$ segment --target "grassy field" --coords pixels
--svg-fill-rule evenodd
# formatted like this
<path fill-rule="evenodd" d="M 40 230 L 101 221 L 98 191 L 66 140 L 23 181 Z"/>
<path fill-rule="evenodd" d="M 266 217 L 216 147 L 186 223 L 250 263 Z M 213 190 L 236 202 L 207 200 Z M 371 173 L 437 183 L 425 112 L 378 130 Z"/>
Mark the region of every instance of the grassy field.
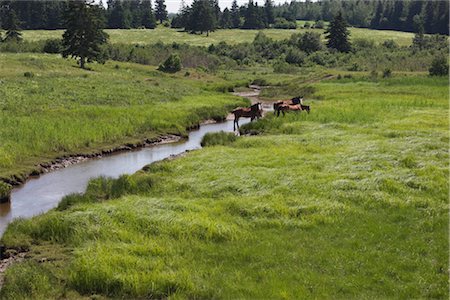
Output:
<path fill-rule="evenodd" d="M 126 142 L 136 141 L 167 133 L 186 134 L 186 127 L 197 124 L 204 119 L 226 115 L 231 108 L 244 103 L 242 99 L 215 91 L 231 83 L 208 74 L 194 71 L 188 76 L 181 72 L 176 75 L 166 75 L 157 71 L 152 67 L 127 63 L 109 62 L 104 65 L 92 65 L 94 70 L 86 71 L 77 68 L 74 60 L 64 60 L 56 55 L 28 54 L 0 54 L 0 177 L 7 177 L 16 174 L 28 173 L 39 163 L 62 155 L 78 153 L 88 153 L 94 150 L 121 145 Z"/>
<path fill-rule="evenodd" d="M 2 298 L 72 298 L 95 295 L 117 298 L 242 298 L 300 299 L 321 298 L 345 299 L 354 298 L 429 298 L 448 299 L 448 92 L 448 79 L 415 75 L 376 80 L 357 78 L 308 83 L 316 93 L 306 99 L 313 112 L 277 118 L 271 115 L 242 129 L 261 135 L 241 137 L 225 146 L 219 145 L 192 152 L 181 158 L 154 164 L 130 177 L 124 176 L 117 180 L 101 178 L 91 182 L 86 194 L 67 197 L 57 209 L 29 220 L 15 221 L 4 234 L 3 241 L 8 247 L 29 250 L 27 260 L 8 269 Z M 280 97 L 280 90 L 264 91 L 265 97 Z"/>
<path fill-rule="evenodd" d="M 229 30 L 220 30 L 210 33 L 209 38 L 205 35 L 199 35 L 191 34 L 174 29 L 161 27 L 154 30 L 140 29 L 118 30 L 105 30 L 110 36 L 110 42 L 115 43 L 146 44 L 150 44 L 158 42 L 169 43 L 175 42 L 180 43 L 187 43 L 191 45 L 204 46 L 208 46 L 214 43 L 216 44 L 222 41 L 232 44 L 251 42 L 259 31 L 257 30 L 241 30 L 237 29 Z M 378 43 L 382 43 L 386 40 L 391 39 L 403 46 L 408 46 L 412 44 L 413 33 L 394 31 L 386 31 L 357 28 L 350 28 L 351 36 L 352 39 L 364 38 L 373 40 Z M 61 38 L 63 30 L 27 30 L 22 32 L 25 40 L 34 41 L 53 38 Z M 324 38 L 323 29 L 305 29 L 299 28 L 295 30 L 270 29 L 262 30 L 267 36 L 276 40 L 287 39 L 294 33 L 299 33 L 309 31 L 313 31 L 321 33 Z"/>

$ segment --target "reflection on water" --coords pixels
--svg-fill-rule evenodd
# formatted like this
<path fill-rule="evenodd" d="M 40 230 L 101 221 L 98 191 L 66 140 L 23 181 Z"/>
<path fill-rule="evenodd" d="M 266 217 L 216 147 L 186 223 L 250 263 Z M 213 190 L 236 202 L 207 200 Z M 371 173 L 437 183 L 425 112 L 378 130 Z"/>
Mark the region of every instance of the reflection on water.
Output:
<path fill-rule="evenodd" d="M 223 123 L 203 125 L 200 129 L 190 132 L 188 140 L 181 143 L 160 145 L 140 149 L 135 151 L 119 153 L 99 159 L 90 160 L 45 174 L 37 178 L 33 178 L 29 180 L 22 186 L 13 190 L 11 197 L 11 203 L 0 204 L 0 234 L 3 234 L 8 224 L 14 219 L 19 217 L 26 218 L 45 212 L 57 206 L 60 200 L 65 196 L 72 193 L 80 193 L 85 190 L 89 179 L 101 176 L 107 176 L 116 178 L 123 174 L 130 174 L 134 173 L 146 165 L 153 162 L 161 160 L 170 156 L 179 154 L 187 150 L 192 150 L 200 148 L 200 143 L 202 138 L 206 133 L 211 132 L 226 131 L 233 132 L 233 121 L 227 121 Z M 249 119 L 241 119 L 239 123 L 242 124 L 249 122 Z"/>

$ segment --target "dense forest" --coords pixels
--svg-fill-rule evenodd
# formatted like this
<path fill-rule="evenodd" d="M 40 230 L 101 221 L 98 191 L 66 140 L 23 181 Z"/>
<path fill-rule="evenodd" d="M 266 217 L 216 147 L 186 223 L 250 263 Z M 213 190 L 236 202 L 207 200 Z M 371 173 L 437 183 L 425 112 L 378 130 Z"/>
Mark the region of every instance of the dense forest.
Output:
<path fill-rule="evenodd" d="M 357 27 L 397 30 L 415 32 L 423 28 L 425 33 L 432 33 L 449 34 L 449 1 L 423 1 L 407 0 L 403 1 L 387 0 L 370 1 L 358 0 L 338 1 L 334 0 L 310 1 L 292 1 L 277 6 L 273 4 L 271 0 L 266 0 L 262 6 L 251 0 L 246 5 L 240 6 L 234 1 L 231 8 L 220 9 L 218 0 L 195 0 L 191 6 L 186 5 L 182 2 L 179 13 L 171 18 L 170 23 L 164 0 L 134 0 L 127 1 L 119 0 L 109 0 L 105 3 L 100 2 L 106 28 L 154 28 L 158 22 L 176 28 L 182 28 L 192 32 L 207 32 L 220 28 L 241 28 L 245 29 L 284 28 L 289 29 L 296 28 L 296 20 L 325 21 L 330 21 L 337 12 L 341 11 L 348 24 Z M 17 15 L 21 29 L 60 29 L 65 27 L 63 15 L 67 7 L 67 1 L 36 1 L 0 0 L 0 22 L 4 28 L 11 13 Z M 317 26 L 324 26 L 320 22 L 316 22 Z"/>

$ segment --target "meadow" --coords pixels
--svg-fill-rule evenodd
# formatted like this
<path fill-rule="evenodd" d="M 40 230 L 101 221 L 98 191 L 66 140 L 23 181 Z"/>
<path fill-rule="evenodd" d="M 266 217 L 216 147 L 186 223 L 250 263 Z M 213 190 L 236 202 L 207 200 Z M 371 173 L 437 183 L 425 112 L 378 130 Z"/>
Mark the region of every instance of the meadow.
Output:
<path fill-rule="evenodd" d="M 210 33 L 209 36 L 196 34 L 192 34 L 175 29 L 160 26 L 153 30 L 147 29 L 140 29 L 116 30 L 114 29 L 104 30 L 109 34 L 111 43 L 138 44 L 153 44 L 159 42 L 169 44 L 174 42 L 179 43 L 186 43 L 193 46 L 208 46 L 223 41 L 229 44 L 237 44 L 252 41 L 258 32 L 262 32 L 272 39 L 277 40 L 287 39 L 294 33 L 303 33 L 307 31 L 311 31 L 321 33 L 323 39 L 325 38 L 324 29 L 308 29 L 298 28 L 294 30 L 276 29 L 252 30 L 228 29 L 221 29 Z M 387 31 L 366 29 L 362 28 L 350 28 L 351 39 L 361 39 L 361 38 L 373 40 L 375 43 L 380 44 L 387 40 L 391 39 L 401 46 L 410 46 L 414 34 L 412 33 L 385 30 Z M 26 30 L 22 32 L 24 40 L 29 41 L 37 41 L 61 37 L 64 30 Z"/>
<path fill-rule="evenodd" d="M 155 67 L 109 61 L 104 65 L 94 64 L 89 72 L 77 68 L 74 60 L 64 60 L 58 55 L 34 54 L 0 54 L 0 177 L 8 178 L 15 175 L 24 177 L 35 169 L 39 163 L 50 161 L 59 156 L 81 153 L 89 153 L 166 134 L 174 134 L 185 135 L 187 128 L 198 125 L 202 120 L 213 118 L 220 119 L 227 115 L 230 109 L 246 103 L 243 99 L 223 92 L 231 83 L 207 73 L 193 70 L 189 74 L 181 73 L 170 75 L 157 71 Z"/>
<path fill-rule="evenodd" d="M 206 139 L 211 146 L 191 152 L 177 159 L 155 163 L 131 176 L 125 175 L 118 179 L 99 178 L 91 181 L 85 194 L 67 196 L 56 209 L 28 220 L 18 220 L 11 224 L 1 240 L 10 251 L 27 250 L 28 259 L 8 269 L 0 297 L 13 299 L 102 297 L 121 298 L 250 298 L 302 299 L 319 298 L 347 299 L 352 298 L 429 298 L 448 299 L 448 125 L 448 78 L 434 78 L 418 74 L 398 74 L 391 78 L 379 79 L 364 75 L 311 81 L 306 78 L 297 78 L 297 89 L 291 92 L 310 91 L 305 103 L 312 106 L 312 114 L 292 114 L 277 118 L 270 114 L 262 120 L 242 127 L 242 133 L 257 134 L 231 139 L 222 133 Z M 262 97 L 274 100 L 286 92 L 276 87 L 263 90 Z"/>

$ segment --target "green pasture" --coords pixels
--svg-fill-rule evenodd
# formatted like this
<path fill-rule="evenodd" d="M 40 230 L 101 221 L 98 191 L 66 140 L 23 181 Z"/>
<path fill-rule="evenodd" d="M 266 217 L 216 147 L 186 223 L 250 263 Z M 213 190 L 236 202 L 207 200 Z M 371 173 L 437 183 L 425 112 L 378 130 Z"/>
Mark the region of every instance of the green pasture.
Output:
<path fill-rule="evenodd" d="M 209 36 L 197 34 L 190 34 L 177 29 L 168 28 L 160 26 L 153 30 L 149 29 L 136 29 L 104 30 L 109 34 L 111 43 L 146 44 L 150 44 L 159 42 L 166 43 L 185 43 L 198 46 L 207 46 L 224 41 L 230 44 L 236 44 L 246 42 L 251 42 L 259 31 L 257 30 L 243 30 L 239 29 L 219 30 L 210 33 Z M 351 38 L 356 39 L 361 38 L 373 40 L 377 43 L 382 43 L 386 40 L 391 39 L 401 46 L 409 46 L 412 42 L 413 34 L 405 32 L 375 30 L 359 28 L 350 28 Z M 33 41 L 43 40 L 53 38 L 60 38 L 64 30 L 26 30 L 22 32 L 24 40 Z M 307 29 L 299 28 L 295 30 L 273 29 L 268 29 L 262 30 L 267 36 L 276 40 L 288 39 L 294 33 L 299 33 L 309 31 L 315 31 L 323 34 L 324 29 Z"/>
<path fill-rule="evenodd" d="M 2 240 L 8 248 L 28 250 L 28 259 L 8 269 L 1 297 L 10 299 L 104 297 L 112 298 L 305 299 L 417 299 L 425 298 L 448 299 L 448 125 L 448 79 L 417 75 L 405 76 L 398 75 L 387 79 L 369 79 L 361 76 L 349 79 L 329 79 L 318 82 L 299 80 L 298 89 L 311 91 L 305 101 L 312 109 L 311 113 L 290 114 L 278 118 L 270 114 L 265 119 L 242 127 L 242 133 L 251 133 L 257 136 L 242 136 L 233 141 L 222 133 L 208 138 L 215 145 L 191 152 L 183 157 L 150 165 L 131 176 L 123 176 L 116 180 L 101 178 L 91 181 L 85 194 L 66 197 L 57 209 L 28 220 L 19 220 L 10 225 Z M 266 98 L 278 98 L 283 92 L 277 88 L 262 91 Z"/>
<path fill-rule="evenodd" d="M 187 127 L 197 124 L 203 119 L 223 117 L 234 107 L 245 103 L 242 99 L 216 91 L 227 89 L 230 83 L 205 73 L 192 71 L 186 77 L 184 73 L 169 75 L 160 72 L 154 67 L 128 63 L 109 62 L 104 65 L 91 64 L 92 70 L 87 72 L 76 67 L 75 60 L 63 60 L 59 55 L 27 54 L 0 54 L 0 178 L 29 172 L 39 163 L 53 159 L 59 155 L 85 153 L 163 134 L 185 134 Z"/>

